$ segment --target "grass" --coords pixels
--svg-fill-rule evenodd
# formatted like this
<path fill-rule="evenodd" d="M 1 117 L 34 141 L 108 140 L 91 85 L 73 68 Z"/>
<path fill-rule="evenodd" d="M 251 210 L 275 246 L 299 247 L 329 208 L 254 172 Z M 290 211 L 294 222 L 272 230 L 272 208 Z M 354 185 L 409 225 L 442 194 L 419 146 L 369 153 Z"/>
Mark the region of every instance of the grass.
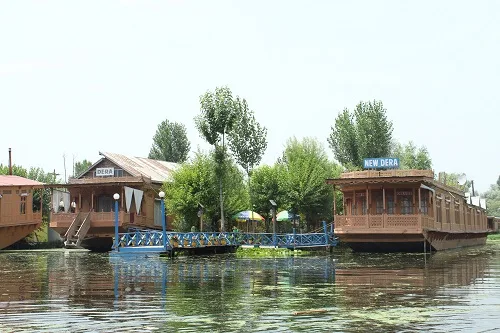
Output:
<path fill-rule="evenodd" d="M 309 251 L 297 250 L 292 250 L 280 248 L 274 249 L 276 248 L 260 248 L 256 247 L 250 248 L 245 248 L 239 247 L 236 253 L 237 257 L 246 258 L 263 258 L 284 257 L 305 255 L 309 255 Z"/>

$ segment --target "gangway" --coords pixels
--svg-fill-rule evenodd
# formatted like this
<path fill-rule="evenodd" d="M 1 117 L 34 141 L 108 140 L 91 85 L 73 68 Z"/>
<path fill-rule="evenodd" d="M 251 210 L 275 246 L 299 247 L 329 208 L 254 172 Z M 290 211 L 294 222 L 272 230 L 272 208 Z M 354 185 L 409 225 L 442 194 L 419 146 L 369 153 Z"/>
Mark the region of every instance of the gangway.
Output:
<path fill-rule="evenodd" d="M 114 243 L 113 253 L 169 253 L 180 250 L 225 247 L 237 247 L 241 246 L 266 247 L 296 249 L 318 247 L 332 247 L 338 245 L 338 238 L 334 235 L 332 226 L 323 222 L 323 232 L 299 233 L 294 232 L 281 234 L 264 233 L 220 232 L 165 232 L 153 230 L 137 230 L 130 232 L 119 234 L 119 241 Z"/>

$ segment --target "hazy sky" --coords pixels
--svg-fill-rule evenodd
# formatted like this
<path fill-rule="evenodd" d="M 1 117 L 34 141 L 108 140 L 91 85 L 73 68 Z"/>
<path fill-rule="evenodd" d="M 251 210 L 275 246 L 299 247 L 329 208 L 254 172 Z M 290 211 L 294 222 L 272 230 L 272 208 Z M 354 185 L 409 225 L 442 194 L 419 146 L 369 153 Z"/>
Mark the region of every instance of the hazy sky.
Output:
<path fill-rule="evenodd" d="M 100 150 L 147 157 L 157 125 L 165 119 L 185 123 L 193 150 L 208 148 L 195 129 L 193 118 L 199 113 L 199 95 L 218 86 L 229 86 L 234 94 L 246 98 L 258 120 L 268 128 L 268 148 L 262 163 L 272 164 L 281 153 L 289 137 L 316 136 L 334 157 L 326 141 L 337 113 L 346 107 L 351 109 L 361 100 L 382 100 L 394 125 L 394 138 L 402 142 L 412 141 L 429 149 L 435 171 L 465 172 L 480 191 L 486 190 L 500 175 L 500 1 L 277 1 L 206 1 L 13 1 L 0 1 L 0 100 L 1 126 L 0 163 L 8 164 L 8 147 L 13 148 L 13 162 L 26 167 L 34 166 L 64 174 L 63 157 L 65 153 L 68 176 L 72 171 L 72 159 L 98 161 Z"/>

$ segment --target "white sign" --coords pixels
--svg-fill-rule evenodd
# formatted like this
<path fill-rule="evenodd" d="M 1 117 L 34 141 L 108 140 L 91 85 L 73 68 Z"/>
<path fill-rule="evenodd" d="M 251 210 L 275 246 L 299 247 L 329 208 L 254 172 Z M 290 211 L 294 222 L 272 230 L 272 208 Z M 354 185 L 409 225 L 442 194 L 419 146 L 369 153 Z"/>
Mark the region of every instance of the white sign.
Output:
<path fill-rule="evenodd" d="M 114 168 L 112 167 L 108 167 L 110 168 L 96 168 L 95 175 L 98 177 L 110 176 L 114 176 Z"/>

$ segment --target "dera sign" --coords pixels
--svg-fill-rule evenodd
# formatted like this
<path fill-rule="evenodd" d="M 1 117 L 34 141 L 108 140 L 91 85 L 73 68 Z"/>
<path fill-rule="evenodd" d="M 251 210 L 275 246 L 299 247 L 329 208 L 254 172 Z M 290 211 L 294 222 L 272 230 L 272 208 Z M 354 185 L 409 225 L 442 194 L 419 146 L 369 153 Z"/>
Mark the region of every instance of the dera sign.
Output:
<path fill-rule="evenodd" d="M 363 164 L 363 168 L 366 169 L 395 169 L 399 168 L 399 158 L 365 158 Z"/>
<path fill-rule="evenodd" d="M 96 168 L 95 175 L 99 177 L 110 176 L 114 176 L 114 169 L 113 167 L 110 167 L 106 168 Z"/>

